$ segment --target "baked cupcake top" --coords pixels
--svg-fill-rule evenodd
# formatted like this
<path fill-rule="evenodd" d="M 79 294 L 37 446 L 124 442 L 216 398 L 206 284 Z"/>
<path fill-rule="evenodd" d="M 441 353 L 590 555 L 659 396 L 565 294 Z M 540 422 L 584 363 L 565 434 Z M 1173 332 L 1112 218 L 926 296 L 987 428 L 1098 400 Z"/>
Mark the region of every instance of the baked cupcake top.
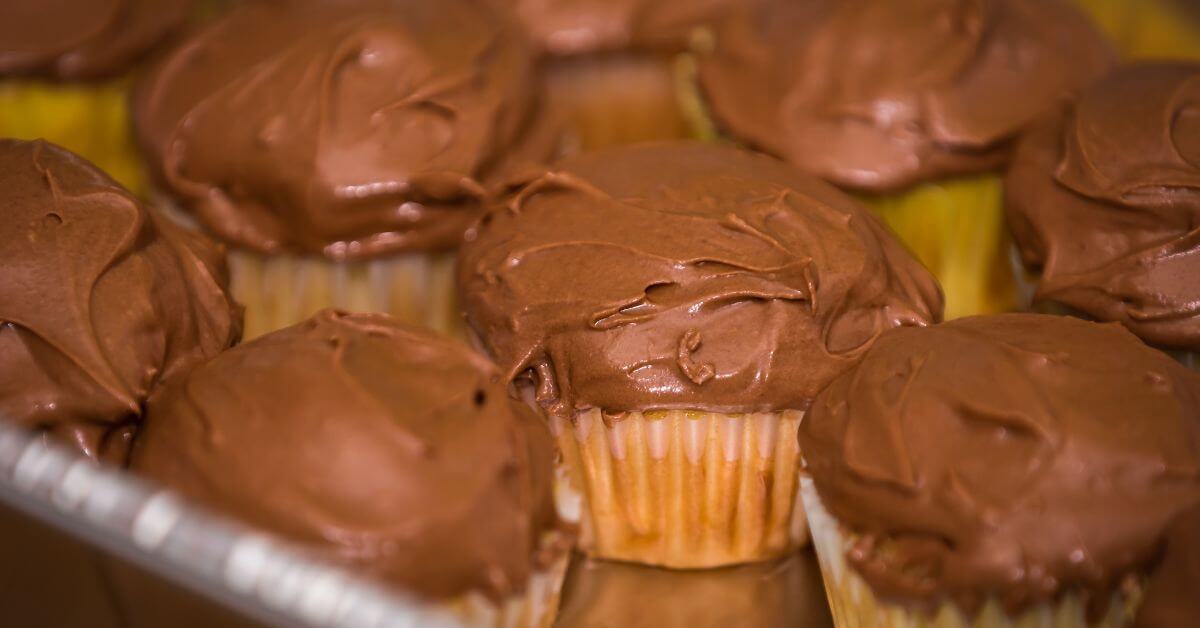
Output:
<path fill-rule="evenodd" d="M 303 323 L 259 338 L 224 353 L 162 389 L 150 402 L 146 424 L 135 442 L 131 467 L 194 500 L 281 535 L 325 557 L 439 600 L 477 590 L 500 598 L 523 588 L 535 565 L 540 536 L 557 524 L 551 499 L 553 441 L 545 425 L 497 384 L 494 366 L 462 344 L 378 314 L 344 314 L 328 310 Z"/>
<path fill-rule="evenodd" d="M 990 170 L 1004 163 L 1016 133 L 1062 98 L 1105 72 L 1115 62 L 1115 52 L 1088 18 L 1067 0 L 818 0 L 805 2 L 770 2 L 750 19 L 729 22 L 718 33 L 714 53 L 701 58 L 700 79 L 716 121 L 736 137 L 841 186 L 875 192 L 893 191 L 939 177 Z"/>
<path fill-rule="evenodd" d="M 0 76 L 25 75 L 68 80 L 109 78 L 121 74 L 136 60 L 170 33 L 183 25 L 195 4 L 195 0 L 4 0 L 0 5 Z"/>
<path fill-rule="evenodd" d="M 878 594 L 905 602 L 936 604 L 949 597 L 971 613 L 992 594 L 1012 610 L 1025 608 L 1070 590 L 1084 589 L 1100 604 L 1126 576 L 1141 574 L 1152 563 L 1170 521 L 1191 503 L 1200 502 L 1200 379 L 1188 369 L 1145 345 L 1120 326 L 1045 315 L 1013 314 L 959 319 L 926 329 L 899 329 L 880 338 L 856 368 L 821 392 L 800 428 L 799 444 L 823 504 L 857 538 L 847 558 Z"/>
<path fill-rule="evenodd" d="M 771 158 L 726 147 L 678 142 L 605 149 L 570 159 L 533 180 L 503 206 L 491 211 L 469 232 L 459 258 L 459 290 L 470 324 L 509 378 L 530 377 L 542 405 L 563 416 L 589 407 L 607 410 L 700 409 L 722 413 L 804 409 L 822 385 L 855 362 L 883 330 L 898 325 L 924 325 L 940 319 L 943 299 L 935 281 L 876 218 L 838 191 Z"/>
<path fill-rule="evenodd" d="M 365 0 L 334 2 L 297 2 L 257 0 L 242 4 L 177 46 L 137 85 L 132 103 L 137 134 L 161 181 L 209 230 L 230 243 L 266 252 L 289 251 L 341 259 L 404 251 L 456 247 L 465 228 L 477 217 L 487 177 L 497 171 L 506 156 L 522 152 L 514 146 L 529 119 L 535 94 L 530 47 L 511 19 L 484 0 Z"/>
<path fill-rule="evenodd" d="M 712 24 L 752 0 L 499 0 L 513 6 L 535 41 L 543 51 L 556 55 L 566 55 L 629 50 L 659 50 L 670 51 L 686 49 L 694 28 Z"/>
<path fill-rule="evenodd" d="M 1155 344 L 1200 350 L 1200 314 L 1195 306 L 1200 296 L 1200 238 L 1195 231 L 1200 211 L 1200 63 L 1166 62 L 1127 66 L 1085 90 L 1076 103 L 1032 130 L 1021 142 L 1006 180 L 1006 205 L 1013 234 L 1026 265 L 1041 274 L 1035 299 L 1061 303 L 1097 319 L 1121 322 L 1139 336 Z"/>
<path fill-rule="evenodd" d="M 1135 628 L 1186 628 L 1200 624 L 1200 599 L 1196 594 L 1196 583 L 1200 581 L 1200 502 L 1177 517 L 1168 529 L 1162 561 L 1154 570 L 1147 584 L 1146 591 L 1134 624 Z"/>
<path fill-rule="evenodd" d="M 186 233 L 143 207 L 133 195 L 81 157 L 48 143 L 0 139 L 0 316 L 0 417 L 74 438 L 87 453 L 96 454 L 104 431 L 140 416 L 142 403 L 159 382 L 230 346 L 240 337 L 241 312 L 226 292 L 228 280 L 221 249 L 197 235 Z"/>

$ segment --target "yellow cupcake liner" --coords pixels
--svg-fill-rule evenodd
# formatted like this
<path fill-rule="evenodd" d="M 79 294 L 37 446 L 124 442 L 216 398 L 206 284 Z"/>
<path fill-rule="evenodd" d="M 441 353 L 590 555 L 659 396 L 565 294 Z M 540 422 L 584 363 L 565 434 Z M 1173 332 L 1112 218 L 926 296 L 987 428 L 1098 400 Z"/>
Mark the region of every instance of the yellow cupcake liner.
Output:
<path fill-rule="evenodd" d="M 950 319 L 973 315 L 1008 311 L 1016 305 L 1016 296 L 1008 261 L 1008 247 L 1005 237 L 1001 178 L 996 175 L 982 175 L 922 184 L 904 193 L 884 196 L 864 195 L 858 196 L 885 221 L 918 258 L 940 281 L 946 297 L 945 319 Z"/>
<path fill-rule="evenodd" d="M 580 512 L 580 549 L 593 557 L 675 568 L 707 568 L 779 558 L 803 545 L 807 538 L 805 518 L 797 496 L 798 457 L 797 431 L 803 412 L 728 414 L 693 411 L 663 411 L 631 412 L 614 419 L 595 409 L 579 413 L 574 419 L 552 418 L 566 478 L 582 496 Z"/>
<path fill-rule="evenodd" d="M 510 597 L 498 604 L 481 593 L 473 592 L 446 604 L 446 609 L 467 628 L 550 628 L 557 616 L 563 584 L 570 559 L 570 552 L 562 550 L 547 568 L 534 573 L 522 594 Z"/>
<path fill-rule="evenodd" d="M 835 624 L 839 628 L 1113 628 L 1131 625 L 1142 596 L 1140 582 L 1130 578 L 1118 591 L 1114 591 L 1106 614 L 1093 624 L 1086 619 L 1086 598 L 1078 593 L 1066 593 L 1054 602 L 1026 610 L 1015 616 L 1010 616 L 996 597 L 989 597 L 976 615 L 968 616 L 950 602 L 942 603 L 933 613 L 883 600 L 875 596 L 869 584 L 848 565 L 845 556 L 855 539 L 825 510 L 810 477 L 801 476 L 801 491 Z"/>
<path fill-rule="evenodd" d="M 331 307 L 354 312 L 384 312 L 406 322 L 461 336 L 464 326 L 457 309 L 454 282 L 455 254 L 451 252 L 402 254 L 358 261 L 338 262 L 319 257 L 284 254 L 269 255 L 245 250 L 230 250 L 228 256 L 233 298 L 245 307 L 244 336 L 246 340 L 301 322 L 322 309 Z"/>
<path fill-rule="evenodd" d="M 133 144 L 126 101 L 127 81 L 119 81 L 97 84 L 58 84 L 19 79 L 0 82 L 0 137 L 24 139 L 44 139 L 82 155 L 136 194 L 145 192 L 145 179 L 139 156 Z"/>
<path fill-rule="evenodd" d="M 1125 56 L 1132 59 L 1152 58 L 1200 59 L 1200 10 L 1187 7 L 1187 0 L 1078 0 L 1079 3 L 1112 38 Z"/>

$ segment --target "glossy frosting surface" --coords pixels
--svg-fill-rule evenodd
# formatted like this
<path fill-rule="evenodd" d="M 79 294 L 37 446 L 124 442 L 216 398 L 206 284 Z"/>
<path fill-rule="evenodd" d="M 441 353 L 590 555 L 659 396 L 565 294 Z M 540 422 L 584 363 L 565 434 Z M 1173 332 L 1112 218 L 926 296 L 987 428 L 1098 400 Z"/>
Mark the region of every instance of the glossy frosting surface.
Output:
<path fill-rule="evenodd" d="M 635 50 L 683 51 L 687 46 L 694 29 L 712 25 L 757 0 L 495 0 L 499 3 L 512 5 L 535 40 L 544 51 L 558 55 Z"/>
<path fill-rule="evenodd" d="M 1040 125 L 1022 141 L 1006 180 L 1007 209 L 1013 233 L 1025 263 L 1041 275 L 1035 299 L 1058 302 L 1101 320 L 1118 321 L 1151 343 L 1200 351 L 1200 224 L 1200 64 L 1176 62 L 1133 65 L 1123 69 L 1085 91 L 1076 104 Z"/>
<path fill-rule="evenodd" d="M 1067 0 L 819 0 L 804 2 L 766 2 L 762 10 L 719 29 L 714 53 L 701 60 L 701 82 L 716 120 L 738 139 L 785 159 L 818 176 L 845 187 L 876 192 L 893 191 L 940 177 L 991 170 L 1005 162 L 1014 137 L 1039 115 L 1110 68 L 1115 61 L 1115 52 L 1085 15 Z"/>
<path fill-rule="evenodd" d="M 457 245 L 465 228 L 477 217 L 489 178 L 526 156 L 521 140 L 536 101 L 531 49 L 513 19 L 484 0 L 350 0 L 338 2 L 299 2 L 256 0 L 242 4 L 177 46 L 137 86 L 132 103 L 138 137 L 162 184 L 211 231 L 231 244 L 267 252 L 285 250 L 340 259 L 403 251 L 443 249 Z"/>
<path fill-rule="evenodd" d="M 1200 380 L 1193 372 L 1144 344 L 1120 326 L 1031 313 L 960 319 L 925 329 L 899 329 L 880 338 L 857 369 L 838 379 L 820 394 L 800 428 L 800 447 L 825 507 L 858 538 L 847 559 L 878 593 L 890 599 L 932 606 L 948 598 L 970 612 L 993 594 L 1012 611 L 1030 607 L 1071 589 L 1091 592 L 1098 605 L 1126 578 L 1144 575 L 1154 560 L 1168 525 L 1188 504 L 1200 501 Z"/>
<path fill-rule="evenodd" d="M 226 292 L 228 281 L 222 249 L 198 236 L 185 232 L 147 210 L 134 196 L 82 158 L 49 143 L 0 140 L 0 335 L 0 416 L 74 440 L 87 452 L 96 455 L 111 427 L 140 417 L 142 403 L 157 384 L 226 348 L 240 337 L 241 312 Z"/>
<path fill-rule="evenodd" d="M 440 600 L 478 590 L 500 598 L 522 589 L 536 563 L 541 534 L 557 524 L 551 500 L 553 443 L 547 427 L 525 406 L 509 398 L 490 363 L 460 343 L 376 314 L 345 314 L 326 310 L 308 321 L 236 347 L 161 390 L 150 402 L 146 425 L 133 446 L 132 468 L 201 503 L 283 536 L 327 558 L 390 583 Z"/>
<path fill-rule="evenodd" d="M 459 257 L 459 290 L 470 324 L 510 379 L 530 377 L 542 405 L 562 414 L 595 407 L 613 411 L 698 408 L 720 413 L 805 409 L 820 387 L 855 362 L 883 330 L 899 325 L 924 325 L 941 319 L 942 297 L 936 282 L 873 215 L 836 190 L 769 157 L 723 147 L 677 142 L 608 149 L 567 160 L 537 177 L 472 229 Z"/>

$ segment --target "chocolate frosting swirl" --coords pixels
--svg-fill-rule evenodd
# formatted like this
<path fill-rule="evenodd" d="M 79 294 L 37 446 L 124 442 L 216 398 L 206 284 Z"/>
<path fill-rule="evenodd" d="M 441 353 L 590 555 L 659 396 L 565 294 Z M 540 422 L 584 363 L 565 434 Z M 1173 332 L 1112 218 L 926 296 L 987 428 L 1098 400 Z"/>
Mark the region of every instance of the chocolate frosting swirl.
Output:
<path fill-rule="evenodd" d="M 0 222 L 0 415 L 28 426 L 46 429 L 74 440 L 89 454 L 97 454 L 110 427 L 139 418 L 143 401 L 159 382 L 230 346 L 240 337 L 241 313 L 226 291 L 228 281 L 222 250 L 196 235 L 189 234 L 144 208 L 134 196 L 82 158 L 49 143 L 0 139 L 0 190 L 3 218 Z"/>
<path fill-rule="evenodd" d="M 529 183 L 508 204 L 489 213 L 472 231 L 460 252 L 459 287 L 469 322 L 510 379 L 528 375 L 537 387 L 539 400 L 556 414 L 594 407 L 615 411 L 678 408 L 731 413 L 805 408 L 822 385 L 854 363 L 883 330 L 899 325 L 923 325 L 940 320 L 943 299 L 935 281 L 875 217 L 841 193 L 770 158 L 730 148 L 678 141 L 602 150 L 568 160 Z"/>
<path fill-rule="evenodd" d="M 207 228 L 229 243 L 268 252 L 287 250 L 338 259 L 457 246 L 466 227 L 478 216 L 488 177 L 496 175 L 503 157 L 512 153 L 531 114 L 534 98 L 531 51 L 515 22 L 483 0 L 366 0 L 342 2 L 298 2 L 258 0 L 241 5 L 173 49 L 137 87 L 133 100 L 136 131 L 163 185 L 176 194 Z"/>
<path fill-rule="evenodd" d="M 1200 502 L 1174 520 L 1167 532 L 1162 563 L 1155 568 L 1147 585 L 1144 597 L 1134 624 L 1135 628 L 1193 628 L 1200 624 L 1200 597 L 1196 593 L 1196 586 L 1200 581 Z"/>
<path fill-rule="evenodd" d="M 132 468 L 194 500 L 281 535 L 322 556 L 438 600 L 478 590 L 499 598 L 523 589 L 533 568 L 541 534 L 557 524 L 552 501 L 553 440 L 543 422 L 496 383 L 495 367 L 462 344 L 378 314 L 344 314 L 326 310 L 306 322 L 256 339 L 222 354 L 159 391 L 150 401 L 147 420 L 133 447 Z"/>
<path fill-rule="evenodd" d="M 1200 285 L 1195 280 L 1200 263 L 1200 63 L 1164 62 L 1128 66 L 1084 91 L 1077 103 L 1040 125 L 1022 141 L 1006 180 L 1007 211 L 1012 230 L 1025 264 L 1041 274 L 1035 299 L 1061 303 L 1100 320 L 1118 321 L 1149 342 L 1200 351 Z"/>
<path fill-rule="evenodd" d="M 879 338 L 858 367 L 823 390 L 800 428 L 799 442 L 811 475 L 825 507 L 859 538 L 847 559 L 880 596 L 931 606 L 948 598 L 970 612 L 992 594 L 1014 611 L 1037 604 L 1072 589 L 1090 592 L 1092 601 L 1102 605 L 1124 578 L 1141 576 L 1155 558 L 1167 525 L 1179 512 L 1200 499 L 1200 378 L 1167 356 L 1149 348 L 1120 326 L 1045 315 L 1012 314 L 961 319 L 926 329 L 900 329 Z"/>
<path fill-rule="evenodd" d="M 735 136 L 841 186 L 875 192 L 893 191 L 943 176 L 985 171 L 1002 165 L 1018 132 L 1064 97 L 1107 71 L 1115 61 L 1115 52 L 1088 18 L 1067 0 L 818 0 L 806 2 L 771 2 L 747 19 L 730 21 L 718 33 L 715 53 L 701 60 L 701 83 L 717 120 Z"/>
<path fill-rule="evenodd" d="M 0 76 L 25 75 L 71 80 L 109 78 L 125 72 L 131 64 L 185 22 L 195 4 L 195 0 L 4 0 L 0 5 Z"/>

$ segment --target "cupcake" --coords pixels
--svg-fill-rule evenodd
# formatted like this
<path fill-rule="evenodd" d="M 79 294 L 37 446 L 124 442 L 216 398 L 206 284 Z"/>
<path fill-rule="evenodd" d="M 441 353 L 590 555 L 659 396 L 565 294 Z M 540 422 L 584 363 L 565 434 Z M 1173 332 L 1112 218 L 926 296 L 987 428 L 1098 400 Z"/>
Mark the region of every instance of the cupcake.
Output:
<path fill-rule="evenodd" d="M 1112 36 L 1126 56 L 1134 59 L 1155 58 L 1175 58 L 1200 59 L 1200 13 L 1195 2 L 1188 0 L 1077 0 L 1096 20 L 1099 25 Z"/>
<path fill-rule="evenodd" d="M 85 156 L 135 192 L 142 192 L 143 176 L 131 141 L 126 106 L 127 77 L 134 65 L 152 49 L 185 24 L 195 5 L 195 0 L 4 0 L 0 7 L 0 136 L 28 139 L 46 138 Z"/>
<path fill-rule="evenodd" d="M 582 493 L 581 547 L 592 556 L 677 568 L 702 568 L 777 558 L 808 538 L 795 500 L 798 453 L 794 436 L 803 414 L 821 387 L 856 361 L 883 330 L 900 325 L 923 325 L 940 320 L 942 297 L 934 280 L 875 217 L 839 192 L 770 158 L 734 149 L 686 141 L 606 149 L 572 158 L 528 183 L 509 202 L 490 211 L 469 233 L 460 254 L 458 283 L 469 325 L 509 379 L 544 410 L 558 438 L 565 481 Z"/>
<path fill-rule="evenodd" d="M 1118 326 L 1034 313 L 965 318 L 925 329 L 899 329 L 881 336 L 856 368 L 833 382 L 815 401 L 798 435 L 806 464 L 803 495 L 836 625 L 892 627 L 933 626 L 1126 626 L 1133 619 L 1170 522 L 1191 505 L 1200 504 L 1200 378 Z"/>
<path fill-rule="evenodd" d="M 453 301 L 453 252 L 466 228 L 477 216 L 494 180 L 523 161 L 550 155 L 552 141 L 527 132 L 536 101 L 531 49 L 507 15 L 480 1 L 364 0 L 345 2 L 297 2 L 254 0 L 238 6 L 167 53 L 136 86 L 132 104 L 137 135 L 163 191 L 181 213 L 229 245 L 234 295 L 246 306 L 246 336 L 251 337 L 298 322 L 325 306 L 391 313 L 404 320 L 448 329 L 459 319 Z"/>
<path fill-rule="evenodd" d="M 999 170 L 1010 156 L 1013 141 L 1020 131 L 1063 98 L 1110 69 L 1116 53 L 1087 16 L 1064 0 L 1024 0 L 958 1 L 826 0 L 800 3 L 766 3 L 767 10 L 725 23 L 716 35 L 713 53 L 700 57 L 700 85 L 715 122 L 731 137 L 784 159 L 843 188 L 856 192 L 888 222 L 941 281 L 946 291 L 948 318 L 1010 307 L 1011 287 L 1001 235 L 1002 211 Z"/>
<path fill-rule="evenodd" d="M 512 6 L 543 55 L 542 74 L 549 95 L 550 109 L 565 127 L 568 150 L 589 149 L 641 141 L 687 138 L 694 130 L 689 122 L 697 117 L 694 84 L 695 62 L 690 53 L 695 38 L 702 39 L 713 25 L 749 5 L 751 0 L 494 0 Z"/>
<path fill-rule="evenodd" d="M 1064 308 L 1098 320 L 1120 322 L 1147 342 L 1191 355 L 1200 350 L 1200 315 L 1194 306 L 1200 294 L 1191 277 L 1200 270 L 1200 243 L 1194 230 L 1200 214 L 1200 117 L 1189 100 L 1200 97 L 1200 64 L 1181 62 L 1133 64 L 1084 90 L 1078 101 L 1037 126 L 1022 139 L 1005 182 L 1007 213 L 1018 252 L 1029 273 L 1031 299 L 1036 305 Z"/>
<path fill-rule="evenodd" d="M 240 334 L 240 309 L 230 300 L 221 249 L 198 236 L 187 233 L 145 208 L 132 194 L 81 157 L 47 142 L 0 139 L 0 324 L 0 417 L 73 443 L 88 456 L 119 458 L 129 429 L 142 415 L 142 403 L 158 384 L 235 343 Z"/>
<path fill-rule="evenodd" d="M 448 607 L 474 626 L 544 626 L 552 619 L 567 552 L 558 546 L 552 491 L 553 440 L 542 421 L 495 382 L 494 366 L 456 341 L 401 324 L 384 314 L 346 314 L 327 310 L 304 322 L 232 349 L 164 387 L 150 401 L 145 429 L 136 438 L 130 468 L 201 504 L 283 537 L 313 555 Z"/>
<path fill-rule="evenodd" d="M 1196 594 L 1195 586 L 1200 580 L 1200 503 L 1175 518 L 1166 534 L 1163 556 L 1159 565 L 1153 570 L 1145 588 L 1145 594 L 1134 624 L 1135 628 L 1185 628 L 1200 625 L 1200 599 Z"/>

